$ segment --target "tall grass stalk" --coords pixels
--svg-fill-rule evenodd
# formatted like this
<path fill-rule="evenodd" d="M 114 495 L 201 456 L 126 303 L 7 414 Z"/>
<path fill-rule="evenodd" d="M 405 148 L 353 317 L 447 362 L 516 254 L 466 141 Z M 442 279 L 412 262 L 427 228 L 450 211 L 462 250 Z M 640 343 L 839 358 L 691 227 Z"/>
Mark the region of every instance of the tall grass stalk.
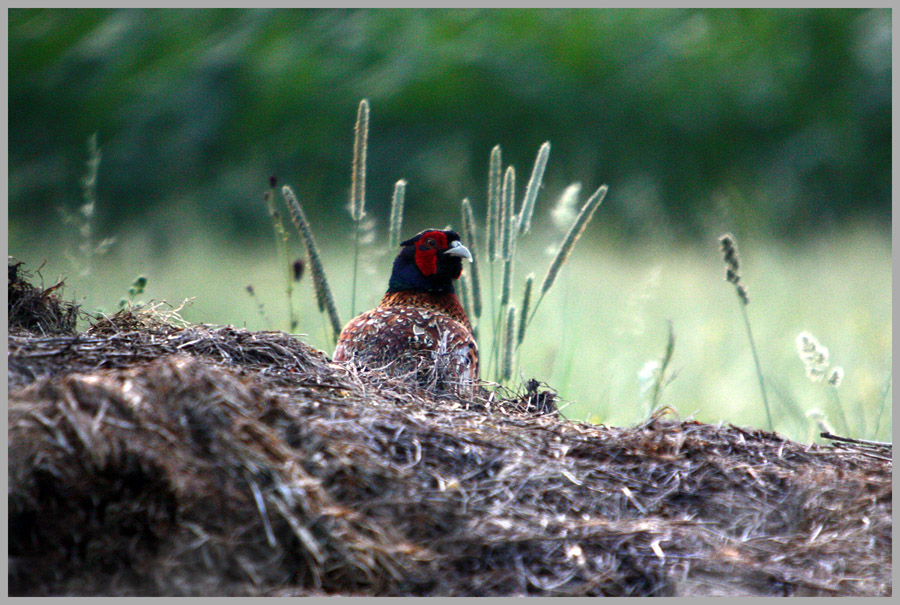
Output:
<path fill-rule="evenodd" d="M 93 133 L 88 139 L 87 144 L 88 158 L 85 164 L 87 170 L 85 176 L 81 178 L 82 202 L 76 213 L 70 213 L 64 209 L 59 209 L 63 221 L 74 226 L 78 234 L 77 254 L 68 250 L 64 253 L 71 266 L 80 276 L 85 277 L 92 274 L 94 258 L 107 253 L 109 249 L 115 242 L 115 238 L 105 238 L 96 243 L 94 237 L 94 222 L 96 218 L 97 196 L 97 183 L 102 154 L 98 144 L 97 134 Z"/>
<path fill-rule="evenodd" d="M 827 384 L 842 424 L 843 425 L 844 435 L 849 437 L 851 433 L 848 419 L 847 418 L 838 391 L 843 378 L 843 369 L 839 367 L 833 367 L 829 373 L 827 380 Z M 859 423 L 859 436 L 861 437 L 865 435 L 864 414 L 860 412 L 858 415 Z"/>
<path fill-rule="evenodd" d="M 850 427 L 839 396 L 838 391 L 843 379 L 844 371 L 842 367 L 831 365 L 829 350 L 824 346 L 809 332 L 804 331 L 799 333 L 796 340 L 797 352 L 805 367 L 805 373 L 812 382 L 825 382 L 829 388 L 832 405 L 837 411 L 832 416 L 841 418 L 841 429 L 846 437 L 850 435 Z M 858 414 L 859 436 L 865 435 L 864 414 Z"/>
<path fill-rule="evenodd" d="M 502 154 L 500 144 L 492 148 L 489 159 L 487 212 L 486 229 L 486 256 L 489 267 L 491 296 L 490 297 L 490 308 L 491 328 L 494 342 L 499 331 L 498 320 L 498 311 L 495 306 L 496 299 L 494 266 L 499 257 L 501 225 L 500 219 L 502 200 L 502 185 L 503 181 L 502 168 Z M 492 353 L 490 358 L 492 363 L 494 358 Z"/>
<path fill-rule="evenodd" d="M 471 275 L 471 300 L 473 315 L 476 323 L 480 318 L 482 310 L 482 306 L 480 284 L 480 260 L 477 252 L 478 248 L 478 242 L 476 238 L 476 226 L 472 206 L 468 198 L 464 198 L 462 202 L 462 216 L 463 236 L 470 248 L 472 256 L 472 261 L 469 266 Z"/>
<path fill-rule="evenodd" d="M 516 348 L 522 345 L 526 331 L 528 312 L 529 313 L 534 280 L 534 273 L 527 275 L 524 289 L 521 308 L 519 317 L 518 330 L 516 341 Z"/>
<path fill-rule="evenodd" d="M 365 216 L 365 188 L 368 132 L 369 128 L 369 105 L 367 100 L 363 99 L 360 103 L 355 127 L 354 150 L 351 185 L 350 213 L 354 223 L 354 256 L 351 301 L 351 316 L 355 316 L 356 312 L 355 304 L 357 283 L 357 275 L 360 241 L 359 242 L 361 224 Z"/>
<path fill-rule="evenodd" d="M 657 408 L 661 399 L 662 392 L 667 385 L 674 379 L 674 376 L 666 375 L 674 353 L 675 343 L 674 327 L 672 321 L 668 321 L 668 334 L 666 347 L 664 354 L 654 381 L 651 402 L 651 412 Z"/>
<path fill-rule="evenodd" d="M 501 288 L 501 292 L 500 305 L 504 312 L 506 307 L 510 304 L 511 298 L 513 275 L 514 261 L 512 256 L 509 259 L 504 261 Z"/>
<path fill-rule="evenodd" d="M 460 277 L 459 282 L 458 297 L 465 313 L 467 317 L 472 318 L 472 309 L 470 301 L 471 295 L 471 281 L 469 275 L 464 272 Z"/>
<path fill-rule="evenodd" d="M 754 340 L 745 302 L 740 305 L 743 320 L 748 337 L 753 358 L 762 398 L 766 412 L 768 427 L 770 431 L 774 430 L 774 426 L 764 382 L 762 370 Z"/>
<path fill-rule="evenodd" d="M 890 393 L 892 381 L 892 373 L 889 372 L 882 394 L 882 402 L 876 419 L 876 423 L 872 435 L 873 437 L 877 437 L 880 428 L 882 416 L 890 401 L 888 394 Z"/>
<path fill-rule="evenodd" d="M 533 212 L 537 195 L 542 185 L 543 175 L 548 161 L 550 149 L 550 143 L 546 142 L 540 147 L 530 179 L 526 187 L 522 208 L 518 218 L 517 228 L 520 235 L 524 235 L 530 231 Z"/>
<path fill-rule="evenodd" d="M 277 181 L 274 176 L 270 178 L 270 187 L 264 194 L 264 199 L 273 227 L 276 249 L 276 254 L 285 276 L 285 291 L 289 320 L 289 331 L 293 333 L 299 324 L 299 318 L 295 312 L 293 302 L 293 271 L 290 259 L 288 242 L 289 238 L 288 233 L 284 226 L 281 214 L 276 205 L 275 200 Z"/>
<path fill-rule="evenodd" d="M 746 307 L 749 303 L 749 297 L 745 288 L 740 280 L 739 265 L 736 242 L 732 234 L 723 234 L 719 239 L 721 249 L 726 266 L 726 280 L 734 285 L 754 361 L 760 389 L 766 413 L 769 431 L 774 430 L 774 426 L 764 382 L 763 375 Z"/>
<path fill-rule="evenodd" d="M 511 379 L 514 360 L 515 342 L 515 320 L 516 310 L 514 306 L 509 306 L 506 311 L 506 315 L 503 336 L 503 346 L 502 363 L 500 375 L 501 382 Z"/>
<path fill-rule="evenodd" d="M 316 298 L 320 312 L 327 312 L 331 325 L 333 342 L 337 342 L 342 326 L 331 291 L 329 287 L 316 243 L 302 207 L 289 186 L 285 185 L 282 189 L 282 194 L 288 206 L 292 220 L 300 235 L 306 248 L 307 262 L 309 266 Z"/>
<path fill-rule="evenodd" d="M 544 296 L 553 284 L 560 269 L 606 194 L 606 185 L 601 186 L 584 205 L 574 219 L 564 240 L 545 277 L 537 302 L 532 306 L 534 287 L 534 274 L 527 276 L 517 325 L 515 314 L 511 321 L 518 329 L 511 333 L 506 332 L 510 319 L 515 261 L 519 238 L 530 231 L 535 204 L 549 157 L 550 144 L 546 141 L 539 149 L 520 209 L 516 212 L 515 196 L 516 173 L 512 165 L 503 170 L 500 145 L 496 146 L 491 151 L 488 176 L 488 191 L 485 252 L 490 266 L 492 341 L 485 368 L 488 375 L 494 367 L 500 380 L 507 378 L 507 355 L 515 353 L 523 341 L 527 328 Z M 463 206 L 463 229 L 465 238 L 474 242 L 474 222 L 469 201 L 465 200 Z M 495 295 L 494 265 L 497 260 L 503 261 L 499 296 Z M 476 267 L 472 274 L 472 305 L 480 293 L 478 272 Z M 567 200 L 577 195 L 578 187 L 567 188 Z M 493 306 L 499 302 L 499 309 Z"/>
<path fill-rule="evenodd" d="M 514 261 L 512 256 L 507 260 L 503 261 L 503 267 L 501 287 L 500 310 L 501 315 L 500 319 L 502 320 L 503 315 L 507 314 L 511 306 L 511 298 Z"/>
<path fill-rule="evenodd" d="M 515 188 L 516 180 L 515 170 L 513 166 L 508 166 L 504 175 L 501 197 L 500 226 L 500 254 L 503 261 L 511 259 L 515 233 Z"/>
<path fill-rule="evenodd" d="M 513 274 L 516 228 L 516 221 L 514 205 L 515 199 L 515 169 L 510 165 L 505 172 L 501 191 L 500 214 L 500 240 L 498 244 L 500 256 L 503 262 L 503 272 L 501 278 L 501 291 L 496 325 L 500 324 L 501 329 L 504 315 L 508 313 L 511 297 Z M 499 354 L 498 366 L 502 372 L 499 362 L 502 361 L 502 354 L 498 346 L 498 339 L 494 338 L 492 345 L 492 362 Z"/>
<path fill-rule="evenodd" d="M 487 253 L 489 262 L 497 260 L 499 256 L 497 243 L 500 239 L 500 213 L 502 189 L 502 163 L 500 146 L 496 145 L 491 152 L 489 162 L 488 187 L 487 222 Z"/>
<path fill-rule="evenodd" d="M 594 213 L 605 197 L 608 188 L 605 184 L 600 186 L 590 198 L 586 201 L 570 227 L 545 276 L 540 289 L 540 294 L 528 320 L 530 324 L 541 302 L 554 283 L 560 270 L 568 258 L 574 246 L 583 233 Z"/>
<path fill-rule="evenodd" d="M 88 159 L 86 163 L 87 173 L 81 180 L 83 201 L 80 211 L 84 219 L 80 229 L 82 240 L 80 247 L 86 262 L 86 273 L 91 274 L 94 247 L 93 240 L 93 221 L 97 198 L 96 194 L 99 169 L 102 155 L 98 143 L 97 133 L 93 133 L 88 140 Z"/>
<path fill-rule="evenodd" d="M 505 172 L 502 194 L 501 217 L 501 255 L 504 262 L 502 280 L 500 304 L 503 314 L 511 301 L 511 295 L 513 272 L 513 267 L 516 245 L 516 221 L 514 204 L 515 200 L 515 169 L 510 165 Z"/>
<path fill-rule="evenodd" d="M 389 248 L 392 252 L 399 246 L 405 200 L 406 180 L 402 179 L 396 182 L 394 187 L 391 204 L 389 231 Z"/>
<path fill-rule="evenodd" d="M 257 308 L 257 312 L 265 325 L 270 325 L 270 320 L 265 310 L 265 307 L 261 300 L 256 297 L 256 293 L 254 288 L 251 283 L 244 287 L 246 291 L 255 303 Z"/>

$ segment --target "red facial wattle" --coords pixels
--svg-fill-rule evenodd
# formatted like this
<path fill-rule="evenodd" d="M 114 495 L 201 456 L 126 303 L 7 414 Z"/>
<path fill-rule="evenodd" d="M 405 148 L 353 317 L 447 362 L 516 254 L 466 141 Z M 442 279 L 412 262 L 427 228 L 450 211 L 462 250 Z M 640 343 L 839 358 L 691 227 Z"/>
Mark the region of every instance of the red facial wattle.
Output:
<path fill-rule="evenodd" d="M 440 231 L 431 231 L 423 234 L 416 242 L 415 262 L 421 273 L 426 276 L 434 275 L 437 271 L 437 257 L 438 253 L 448 248 L 447 235 Z"/>

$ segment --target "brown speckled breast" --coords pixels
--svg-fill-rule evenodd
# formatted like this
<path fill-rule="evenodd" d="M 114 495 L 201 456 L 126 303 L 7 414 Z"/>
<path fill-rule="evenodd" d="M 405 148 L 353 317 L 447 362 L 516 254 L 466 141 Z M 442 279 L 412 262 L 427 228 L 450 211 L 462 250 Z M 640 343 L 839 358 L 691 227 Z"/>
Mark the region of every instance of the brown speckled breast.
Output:
<path fill-rule="evenodd" d="M 477 346 L 470 329 L 468 321 L 455 295 L 439 295 L 403 292 L 387 294 L 378 307 L 351 320 L 342 330 L 334 356 L 334 361 L 352 361 L 362 367 L 373 370 L 382 370 L 391 375 L 406 377 L 426 387 L 441 391 L 465 392 L 471 390 L 479 375 Z"/>

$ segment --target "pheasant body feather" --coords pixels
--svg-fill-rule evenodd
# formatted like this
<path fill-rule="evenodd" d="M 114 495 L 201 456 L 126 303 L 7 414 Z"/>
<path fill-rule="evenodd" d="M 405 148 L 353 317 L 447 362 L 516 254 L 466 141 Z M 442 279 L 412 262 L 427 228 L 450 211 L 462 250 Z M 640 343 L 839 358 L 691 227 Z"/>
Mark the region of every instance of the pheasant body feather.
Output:
<path fill-rule="evenodd" d="M 470 253 L 459 242 L 459 235 L 452 231 L 427 230 L 402 244 L 403 248 L 395 260 L 389 287 L 379 306 L 354 318 L 342 329 L 334 355 L 334 361 L 351 362 L 371 370 L 382 370 L 391 375 L 407 378 L 434 390 L 467 393 L 479 378 L 478 352 L 469 321 L 454 291 L 452 282 L 462 273 L 462 258 L 471 258 Z"/>

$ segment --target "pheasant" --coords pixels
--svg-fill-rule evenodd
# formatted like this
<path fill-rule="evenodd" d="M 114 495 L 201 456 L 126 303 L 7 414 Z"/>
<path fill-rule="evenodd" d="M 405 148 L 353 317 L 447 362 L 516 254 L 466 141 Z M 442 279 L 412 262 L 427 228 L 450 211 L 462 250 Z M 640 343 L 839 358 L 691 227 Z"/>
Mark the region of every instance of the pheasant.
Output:
<path fill-rule="evenodd" d="M 377 307 L 354 318 L 342 329 L 333 357 L 334 361 L 343 362 L 351 361 L 363 368 L 383 370 L 390 375 L 404 377 L 439 392 L 470 393 L 479 376 L 478 352 L 469 320 L 454 291 L 453 281 L 459 278 L 463 270 L 462 258 L 472 261 L 471 252 L 460 242 L 460 236 L 454 231 L 428 229 L 401 243 L 401 250 L 394 262 L 388 290 Z"/>

